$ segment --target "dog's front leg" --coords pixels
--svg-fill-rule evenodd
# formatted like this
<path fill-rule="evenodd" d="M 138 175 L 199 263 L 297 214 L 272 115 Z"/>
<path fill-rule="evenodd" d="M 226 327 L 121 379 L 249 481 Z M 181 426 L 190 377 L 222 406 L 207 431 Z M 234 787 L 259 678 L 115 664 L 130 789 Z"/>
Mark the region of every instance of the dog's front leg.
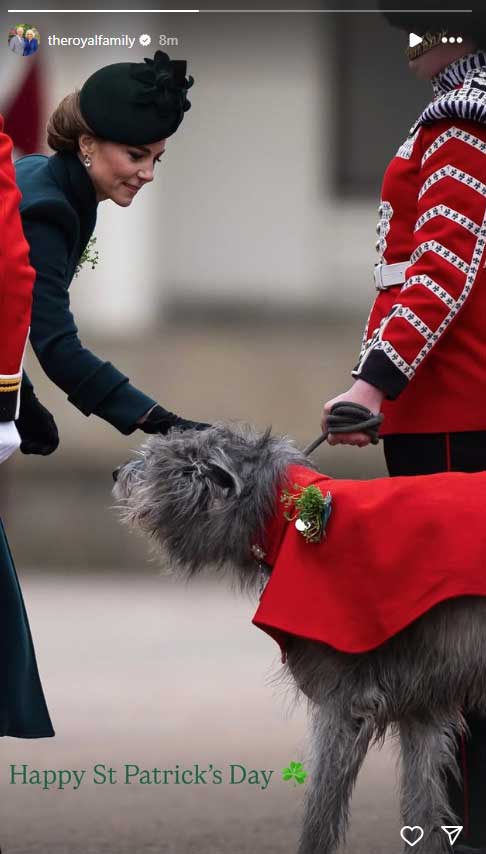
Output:
<path fill-rule="evenodd" d="M 453 773 L 456 777 L 460 774 L 455 754 L 456 733 L 467 728 L 464 719 L 459 716 L 455 721 L 448 718 L 427 720 L 411 717 L 399 722 L 401 750 L 401 813 L 404 826 L 421 827 L 424 833 L 420 841 L 413 846 L 414 854 L 444 854 L 451 851 L 447 835 L 441 830 L 441 826 L 458 825 L 458 820 L 448 802 L 445 775 L 446 769 Z M 404 849 L 408 854 L 410 848 L 406 845 Z"/>
<path fill-rule="evenodd" d="M 333 854 L 344 839 L 348 819 L 350 799 L 355 782 L 368 750 L 373 731 L 372 718 L 354 718 L 350 710 L 343 708 L 342 696 L 338 690 L 327 694 L 321 706 L 314 706 L 312 725 L 312 756 L 305 807 L 304 823 L 297 854 Z"/>

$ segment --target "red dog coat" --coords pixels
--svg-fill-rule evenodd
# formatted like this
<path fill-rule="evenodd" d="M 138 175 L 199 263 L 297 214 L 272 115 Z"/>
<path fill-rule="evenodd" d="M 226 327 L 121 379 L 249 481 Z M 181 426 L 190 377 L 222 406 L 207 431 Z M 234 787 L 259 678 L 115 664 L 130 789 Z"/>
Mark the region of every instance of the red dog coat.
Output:
<path fill-rule="evenodd" d="M 286 633 L 323 642 L 345 652 L 363 652 L 379 646 L 435 605 L 449 598 L 464 595 L 486 595 L 486 473 L 447 473 L 410 477 L 382 478 L 365 481 L 333 479 L 300 466 L 291 466 L 288 471 L 288 481 L 282 488 L 315 484 L 325 495 L 329 491 L 332 496 L 332 512 L 326 528 L 326 535 L 320 543 L 309 543 L 284 516 L 286 509 L 277 496 L 278 506 L 261 545 L 265 553 L 265 562 L 272 567 L 272 573 L 252 622 L 276 639 L 284 652 Z"/>

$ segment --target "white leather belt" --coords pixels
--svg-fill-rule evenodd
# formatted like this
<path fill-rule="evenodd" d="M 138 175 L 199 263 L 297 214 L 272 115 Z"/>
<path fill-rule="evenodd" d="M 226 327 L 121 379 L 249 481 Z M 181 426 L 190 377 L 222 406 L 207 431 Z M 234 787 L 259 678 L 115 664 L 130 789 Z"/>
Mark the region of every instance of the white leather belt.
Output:
<path fill-rule="evenodd" d="M 384 290 L 392 286 L 405 283 L 406 279 L 405 273 L 410 264 L 410 260 L 393 264 L 381 263 L 376 264 L 374 268 L 374 277 L 377 290 Z"/>

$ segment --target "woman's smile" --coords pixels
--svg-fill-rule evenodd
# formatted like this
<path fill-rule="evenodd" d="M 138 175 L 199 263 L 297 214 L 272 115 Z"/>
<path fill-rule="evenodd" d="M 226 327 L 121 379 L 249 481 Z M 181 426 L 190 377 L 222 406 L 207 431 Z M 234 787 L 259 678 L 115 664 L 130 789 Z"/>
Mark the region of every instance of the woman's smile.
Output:
<path fill-rule="evenodd" d="M 135 195 L 138 191 L 140 188 L 141 187 L 130 184 L 127 182 L 123 182 L 124 186 Z"/>

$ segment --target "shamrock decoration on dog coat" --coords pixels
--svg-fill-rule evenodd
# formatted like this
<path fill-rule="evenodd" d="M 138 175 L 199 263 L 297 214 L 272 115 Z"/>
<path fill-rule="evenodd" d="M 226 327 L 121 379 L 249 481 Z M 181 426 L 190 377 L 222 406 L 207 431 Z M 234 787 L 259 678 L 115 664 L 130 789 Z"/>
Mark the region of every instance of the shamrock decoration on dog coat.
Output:
<path fill-rule="evenodd" d="M 295 520 L 295 527 L 308 543 L 319 543 L 325 534 L 325 528 L 331 514 L 332 506 L 332 497 L 329 490 L 324 498 L 322 493 L 316 486 L 310 485 L 304 488 L 294 483 L 294 488 L 298 493 L 292 494 L 286 490 L 282 493 L 280 501 L 288 508 L 294 505 L 294 513 L 287 512 L 284 517 L 289 521 Z"/>

